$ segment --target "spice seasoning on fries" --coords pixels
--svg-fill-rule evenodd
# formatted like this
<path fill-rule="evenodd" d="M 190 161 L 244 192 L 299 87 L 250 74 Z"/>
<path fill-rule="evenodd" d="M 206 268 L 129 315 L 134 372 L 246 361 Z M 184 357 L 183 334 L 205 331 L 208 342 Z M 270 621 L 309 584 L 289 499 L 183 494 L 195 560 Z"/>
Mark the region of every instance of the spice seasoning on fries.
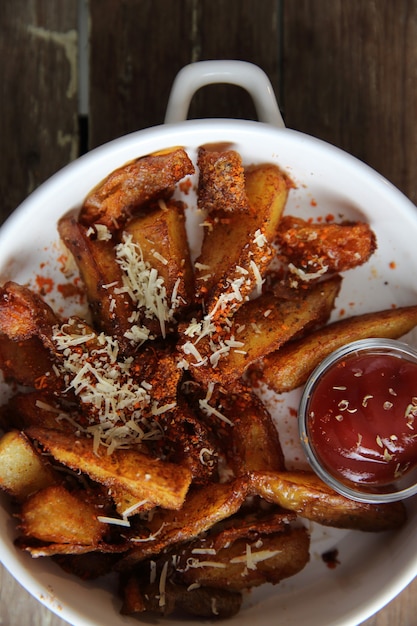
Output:
<path fill-rule="evenodd" d="M 309 561 L 310 539 L 305 519 L 325 525 L 375 532 L 400 527 L 406 518 L 403 504 L 371 505 L 351 501 L 330 490 L 311 472 L 287 471 L 279 434 L 255 387 L 261 380 L 279 393 L 297 387 L 338 339 L 383 331 L 396 338 L 417 324 L 417 306 L 346 319 L 338 327 L 327 324 L 343 282 L 340 271 L 348 271 L 367 261 L 376 247 L 375 235 L 367 224 L 312 223 L 285 215 L 286 201 L 294 183 L 276 165 L 244 166 L 238 152 L 200 148 L 195 167 L 182 147 L 139 158 L 115 170 L 88 195 L 78 212 L 62 216 L 58 225 L 59 236 L 76 262 L 89 306 L 89 320 L 57 314 L 32 290 L 10 281 L 0 287 L 0 367 L 7 383 L 21 387 L 1 409 L 0 488 L 10 495 L 20 522 L 16 544 L 34 557 L 52 556 L 64 570 L 86 580 L 116 571 L 123 614 L 184 612 L 208 618 L 228 618 L 240 610 L 243 590 L 269 582 L 274 584 L 301 571 Z M 204 231 L 201 251 L 193 264 L 185 225 L 187 208 L 172 197 L 176 188 L 188 190 L 197 167 L 197 202 Z"/>

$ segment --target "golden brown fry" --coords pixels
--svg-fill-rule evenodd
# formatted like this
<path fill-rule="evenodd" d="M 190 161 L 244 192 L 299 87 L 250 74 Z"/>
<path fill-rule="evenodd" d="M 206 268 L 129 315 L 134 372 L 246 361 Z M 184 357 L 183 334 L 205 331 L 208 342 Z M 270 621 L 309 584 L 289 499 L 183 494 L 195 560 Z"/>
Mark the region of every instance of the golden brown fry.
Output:
<path fill-rule="evenodd" d="M 92 314 L 93 322 L 97 329 L 114 336 L 118 341 L 122 349 L 126 350 L 130 348 L 130 343 L 124 334 L 131 329 L 132 324 L 129 320 L 135 308 L 134 304 L 127 293 L 120 291 L 123 284 L 122 270 L 116 260 L 115 244 L 113 240 L 100 239 L 95 235 L 89 235 L 89 229 L 78 222 L 74 215 L 65 215 L 58 223 L 58 231 L 63 242 L 73 256 L 80 272 L 81 277 L 86 290 L 87 301 Z"/>
<path fill-rule="evenodd" d="M 251 472 L 250 477 L 250 482 L 253 493 L 269 501 L 295 512 L 301 516 L 323 525 L 342 528 L 374 532 L 400 528 L 406 520 L 406 510 L 402 502 L 397 502 L 385 504 L 369 504 L 354 501 L 339 494 L 330 488 L 313 472 L 295 471 L 291 472 Z"/>
<path fill-rule="evenodd" d="M 211 428 L 202 420 L 197 418 L 191 407 L 185 401 L 181 394 L 177 401 L 177 407 L 166 416 L 162 415 L 159 422 L 164 430 L 165 435 L 162 444 L 164 446 L 166 458 L 172 462 L 188 467 L 192 473 L 193 485 L 202 485 L 213 481 L 217 475 L 218 465 L 218 442 Z"/>
<path fill-rule="evenodd" d="M 107 455 L 106 451 L 95 453 L 93 440 L 64 433 L 40 428 L 32 427 L 27 430 L 28 436 L 36 440 L 53 455 L 56 460 L 72 469 L 84 472 L 94 480 L 110 488 L 115 487 L 124 489 L 140 500 L 148 500 L 158 506 L 175 509 L 179 508 L 184 501 L 191 479 L 191 472 L 186 468 L 154 459 L 144 454 L 131 449 L 124 450 L 120 449 L 113 451 L 112 455 Z"/>
<path fill-rule="evenodd" d="M 273 293 L 267 293 L 242 305 L 233 318 L 232 324 L 219 327 L 218 335 L 206 336 L 199 340 L 199 335 L 190 339 L 186 336 L 181 339 L 182 347 L 190 364 L 190 370 L 193 377 L 206 386 L 211 382 L 216 382 L 227 387 L 231 385 L 242 376 L 248 367 L 266 354 L 276 350 L 300 332 L 316 324 L 325 322 L 329 317 L 340 288 L 341 279 L 338 275 L 304 290 L 294 290 L 292 299 L 284 299 Z M 195 345 L 201 360 L 197 361 L 194 351 L 189 349 L 189 341 Z M 228 341 L 231 348 L 227 350 Z"/>
<path fill-rule="evenodd" d="M 107 529 L 107 525 L 98 521 L 99 509 L 86 502 L 80 497 L 68 491 L 61 485 L 47 487 L 30 497 L 23 503 L 20 514 L 21 522 L 20 527 L 25 535 L 46 542 L 61 544 L 71 544 L 89 546 L 93 549 L 97 547 Z"/>
<path fill-rule="evenodd" d="M 54 362 L 50 351 L 52 328 L 59 320 L 50 307 L 43 301 L 41 297 L 25 287 L 9 280 L 0 290 L 0 366 L 6 379 L 24 385 L 52 391 L 62 391 L 63 387 L 62 381 L 57 377 L 53 367 Z"/>
<path fill-rule="evenodd" d="M 115 170 L 106 177 L 85 199 L 79 214 L 79 221 L 86 226 L 101 224 L 107 227 L 112 232 L 122 227 L 127 219 L 139 209 L 151 201 L 158 198 L 168 198 L 172 193 L 174 185 L 186 176 L 194 172 L 194 168 L 188 156 L 183 148 L 178 148 L 162 153 L 141 157 Z"/>
<path fill-rule="evenodd" d="M 264 382 L 277 393 L 289 391 L 305 383 L 307 379 L 317 365 L 334 350 L 352 341 L 373 337 L 398 339 L 417 326 L 417 306 L 410 306 L 364 314 L 344 319 L 330 324 L 284 346 L 278 351 L 265 356 L 252 368 L 251 375 L 253 383 L 258 379 Z"/>
<path fill-rule="evenodd" d="M 144 261 L 157 271 L 158 275 L 164 282 L 168 302 L 175 315 L 181 314 L 192 302 L 194 295 L 194 279 L 185 225 L 184 204 L 169 200 L 160 207 L 132 219 L 126 224 L 125 232 L 132 236 L 133 242 L 140 247 Z"/>
<path fill-rule="evenodd" d="M 260 288 L 260 281 L 267 269 L 273 256 L 273 252 L 270 246 L 287 199 L 291 184 L 287 176 L 274 166 L 268 166 L 265 170 L 259 169 L 248 172 L 248 197 L 251 208 L 249 214 L 231 213 L 221 217 L 208 217 L 205 223 L 205 230 L 201 252 L 196 264 L 196 280 L 197 298 L 204 302 L 207 312 L 211 313 L 216 309 L 218 318 L 228 316 L 241 305 L 255 288 Z M 257 192 L 265 179 L 270 191 L 260 202 L 261 194 Z M 255 179 L 251 186 L 251 175 Z"/>
<path fill-rule="evenodd" d="M 168 511 L 158 510 L 139 536 L 131 538 L 132 546 L 130 553 L 120 562 L 121 569 L 125 569 L 159 552 L 172 544 L 191 540 L 200 534 L 208 530 L 218 522 L 236 513 L 243 503 L 247 495 L 248 487 L 246 478 L 240 478 L 230 483 L 214 484 L 190 491 L 183 505 L 179 511 Z"/>
<path fill-rule="evenodd" d="M 290 216 L 284 216 L 278 227 L 276 239 L 280 253 L 288 263 L 292 263 L 296 268 L 310 275 L 317 273 L 342 272 L 358 266 L 366 262 L 376 249 L 376 238 L 368 223 L 362 222 L 346 222 L 341 224 L 329 223 L 313 224 L 302 219 Z"/>
<path fill-rule="evenodd" d="M 59 481 L 55 472 L 42 456 L 38 454 L 25 434 L 16 430 L 12 430 L 4 434 L 0 439 L 0 489 L 6 492 L 19 501 L 23 501 L 30 495 L 48 486 L 55 484 Z"/>
<path fill-rule="evenodd" d="M 193 545 L 180 552 L 177 568 L 182 578 L 188 585 L 197 583 L 203 586 L 237 591 L 258 586 L 267 582 L 275 584 L 301 571 L 309 561 L 309 551 L 310 543 L 309 536 L 305 528 L 293 528 L 289 527 L 284 531 L 262 537 L 254 541 L 247 538 L 238 539 L 229 546 L 216 551 L 214 555 L 210 555 L 210 551 L 202 554 Z"/>
<path fill-rule="evenodd" d="M 230 430 L 229 441 L 226 451 L 229 462 L 237 476 L 244 475 L 249 472 L 259 470 L 268 471 L 281 471 L 285 469 L 284 457 L 279 438 L 278 432 L 267 409 L 258 397 L 250 389 L 242 384 L 237 384 L 231 389 L 218 394 L 216 405 L 218 410 L 234 424 Z"/>
<path fill-rule="evenodd" d="M 83 420 L 81 416 L 73 413 L 74 407 L 66 406 L 61 405 L 57 397 L 42 391 L 34 391 L 26 393 L 19 393 L 11 397 L 7 404 L 1 407 L 1 421 L 5 429 L 15 428 L 22 430 L 30 426 L 39 426 L 59 430 L 64 430 L 70 432 L 77 430 L 77 424 L 81 424 Z"/>
<path fill-rule="evenodd" d="M 93 580 L 97 578 L 111 573 L 113 569 L 115 562 L 120 558 L 119 554 L 125 547 L 113 544 L 111 545 L 100 543 L 100 551 L 90 552 L 83 554 L 75 554 L 71 555 L 65 554 L 55 556 L 54 561 L 66 572 L 83 580 Z"/>
<path fill-rule="evenodd" d="M 157 580 L 153 583 L 149 583 L 149 571 L 142 578 L 135 573 L 131 574 L 123 583 L 121 590 L 122 594 L 123 604 L 121 611 L 122 615 L 131 615 L 147 611 L 155 613 L 160 613 L 166 616 L 177 610 L 182 611 L 189 615 L 212 619 L 230 618 L 238 612 L 242 603 L 242 597 L 240 593 L 222 589 L 215 589 L 202 587 L 191 589 L 168 580 L 164 586 L 164 590 L 162 596 L 160 589 L 161 572 L 156 572 Z"/>
<path fill-rule="evenodd" d="M 197 165 L 199 169 L 199 178 L 197 199 L 199 209 L 210 212 L 249 212 L 249 205 L 245 187 L 245 174 L 240 155 L 234 150 L 213 150 L 206 147 L 199 147 Z"/>

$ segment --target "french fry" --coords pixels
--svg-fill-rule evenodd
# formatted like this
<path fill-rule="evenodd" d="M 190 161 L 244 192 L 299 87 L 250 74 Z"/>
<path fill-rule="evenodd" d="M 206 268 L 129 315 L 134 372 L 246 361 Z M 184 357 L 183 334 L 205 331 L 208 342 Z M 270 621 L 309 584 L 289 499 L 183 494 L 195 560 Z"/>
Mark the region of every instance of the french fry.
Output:
<path fill-rule="evenodd" d="M 52 392 L 63 391 L 63 384 L 53 369 L 54 361 L 50 352 L 52 328 L 60 320 L 48 305 L 36 294 L 27 288 L 19 285 L 12 281 L 8 281 L 0 290 L 0 365 L 6 379 L 23 385 L 41 389 L 48 389 Z"/>
<path fill-rule="evenodd" d="M 218 213 L 230 213 L 249 212 L 249 204 L 245 186 L 245 173 L 240 155 L 235 150 L 218 150 L 199 147 L 197 164 L 199 171 L 198 194 L 198 208 L 203 211 Z"/>
<path fill-rule="evenodd" d="M 184 204 L 169 200 L 160 207 L 131 219 L 126 225 L 125 231 L 140 248 L 144 262 L 152 266 L 163 281 L 168 302 L 175 315 L 179 315 L 192 304 L 194 296 L 194 281 L 185 223 Z"/>
<path fill-rule="evenodd" d="M 26 535 L 44 542 L 48 542 L 60 544 L 72 544 L 86 546 L 91 546 L 91 549 L 96 549 L 106 530 L 106 525 L 98 521 L 99 509 L 88 503 L 75 494 L 68 491 L 61 485 L 47 487 L 28 498 L 22 505 L 20 516 L 22 529 Z"/>
<path fill-rule="evenodd" d="M 121 611 L 122 615 L 131 615 L 148 611 L 168 616 L 176 610 L 184 611 L 189 615 L 205 618 L 227 619 L 239 612 L 242 602 L 242 593 L 226 590 L 200 587 L 191 589 L 168 580 L 164 586 L 162 597 L 160 590 L 160 579 L 161 573 L 157 572 L 157 582 L 149 583 L 149 574 L 142 578 L 135 572 L 127 577 L 122 586 L 122 593 L 123 605 Z"/>
<path fill-rule="evenodd" d="M 294 472 L 251 472 L 250 481 L 253 493 L 269 501 L 295 512 L 301 516 L 323 525 L 364 531 L 375 532 L 399 528 L 406 522 L 406 510 L 402 501 L 385 504 L 370 504 L 353 501 L 339 494 L 326 485 L 317 475 L 312 472 L 302 471 Z"/>
<path fill-rule="evenodd" d="M 255 540 L 244 538 L 236 540 L 232 545 L 218 550 L 212 557 L 209 549 L 205 553 L 192 545 L 180 554 L 177 564 L 177 568 L 185 582 L 189 585 L 197 583 L 205 587 L 225 589 L 236 591 L 258 586 L 267 582 L 275 584 L 301 571 L 309 561 L 309 552 L 310 542 L 308 534 L 305 528 L 288 528 L 284 531 L 266 536 L 261 535 Z"/>
<path fill-rule="evenodd" d="M 121 228 L 129 216 L 133 215 L 137 210 L 153 200 L 159 198 L 169 198 L 176 183 L 186 176 L 194 173 L 194 167 L 183 147 L 138 158 L 115 170 L 108 176 L 93 190 L 88 194 L 81 208 L 79 216 L 80 223 L 88 227 L 95 224 L 100 224 L 106 226 L 108 230 L 112 232 Z"/>
<path fill-rule="evenodd" d="M 227 389 L 224 393 L 220 392 L 215 395 L 216 409 L 220 411 L 232 424 L 229 435 L 229 444 L 226 450 L 228 460 L 236 476 L 242 476 L 251 471 L 260 470 L 281 471 L 285 469 L 284 457 L 279 438 L 278 432 L 269 413 L 259 398 L 246 386 L 238 384 L 231 389 Z"/>
<path fill-rule="evenodd" d="M 277 230 L 276 239 L 280 254 L 291 267 L 293 271 L 304 272 L 308 278 L 312 279 L 315 273 L 319 277 L 325 273 L 344 272 L 367 262 L 377 247 L 375 234 L 367 223 L 363 222 L 329 223 L 311 223 L 296 217 L 284 216 L 280 222 Z"/>
<path fill-rule="evenodd" d="M 303 330 L 315 324 L 323 323 L 328 319 L 339 291 L 342 280 L 340 276 L 335 276 L 328 280 L 304 290 L 295 291 L 292 299 L 284 299 L 273 293 L 267 293 L 242 305 L 233 318 L 232 323 L 216 328 L 212 335 L 208 334 L 200 338 L 198 325 L 189 327 L 180 342 L 181 347 L 186 356 L 194 378 L 207 386 L 210 381 L 229 386 L 241 377 L 249 366 L 265 355 L 276 350 Z"/>
<path fill-rule="evenodd" d="M 358 315 L 335 322 L 314 331 L 303 337 L 288 344 L 277 351 L 265 356 L 252 368 L 251 375 L 253 381 L 261 380 L 277 393 L 290 391 L 305 383 L 309 376 L 317 365 L 334 350 L 350 342 L 373 337 L 398 339 L 414 328 L 417 324 L 417 306 L 409 306 Z"/>
<path fill-rule="evenodd" d="M 37 426 L 70 432 L 75 432 L 84 419 L 78 413 L 74 414 L 74 407 L 70 405 L 64 407 L 58 400 L 56 396 L 46 394 L 42 391 L 33 391 L 25 393 L 18 393 L 10 398 L 7 404 L 1 407 L 1 422 L 6 430 L 13 429 L 23 430 L 30 426 Z"/>
<path fill-rule="evenodd" d="M 116 261 L 115 244 L 112 239 L 101 239 L 96 236 L 89 235 L 89 229 L 79 222 L 74 215 L 70 214 L 60 219 L 58 223 L 58 231 L 62 241 L 73 256 L 79 270 L 86 292 L 87 299 L 92 315 L 93 322 L 98 330 L 115 336 L 124 350 L 129 350 L 131 344 L 125 335 L 131 328 L 132 323 L 128 321 L 135 309 L 134 305 L 128 294 L 122 291 L 123 281 L 122 270 Z"/>
<path fill-rule="evenodd" d="M 208 216 L 205 225 L 205 230 L 201 252 L 196 264 L 196 273 L 197 299 L 202 299 L 209 314 L 215 310 L 218 317 L 227 316 L 240 305 L 255 288 L 260 288 L 260 284 L 273 256 L 273 252 L 270 246 L 283 211 L 291 184 L 287 176 L 274 166 L 262 167 L 248 171 L 248 199 L 251 209 L 248 214 L 232 213 L 221 218 Z M 263 182 L 267 182 L 269 193 L 259 202 L 260 192 Z"/>
<path fill-rule="evenodd" d="M 218 522 L 234 514 L 239 510 L 246 498 L 248 489 L 246 478 L 241 478 L 229 483 L 215 483 L 190 491 L 184 503 L 179 511 L 157 510 L 155 514 L 138 535 L 131 538 L 132 548 L 129 553 L 119 564 L 120 569 L 127 569 L 133 565 L 159 552 L 168 546 L 176 543 L 188 541 L 208 530 Z"/>
<path fill-rule="evenodd" d="M 30 495 L 48 486 L 53 485 L 59 482 L 58 475 L 46 461 L 38 454 L 25 434 L 15 430 L 11 430 L 0 437 L 0 488 L 17 500 L 22 502 Z"/>
<path fill-rule="evenodd" d="M 96 481 L 110 488 L 122 488 L 140 500 L 148 500 L 158 506 L 171 509 L 178 509 L 184 501 L 191 479 L 191 474 L 189 470 L 183 467 L 153 459 L 146 455 L 131 449 L 125 450 L 120 449 L 116 450 L 110 455 L 100 455 L 95 452 L 93 440 L 85 437 L 78 437 L 64 433 L 36 427 L 32 427 L 26 430 L 29 437 L 38 441 L 43 447 L 49 451 L 56 460 L 72 469 L 82 471 Z"/>

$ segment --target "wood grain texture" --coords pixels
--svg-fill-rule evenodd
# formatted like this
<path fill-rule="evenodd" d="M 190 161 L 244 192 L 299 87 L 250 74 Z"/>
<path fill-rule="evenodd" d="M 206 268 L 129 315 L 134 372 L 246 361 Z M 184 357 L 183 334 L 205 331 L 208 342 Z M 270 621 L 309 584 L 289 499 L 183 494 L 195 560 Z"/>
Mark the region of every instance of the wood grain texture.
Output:
<path fill-rule="evenodd" d="M 283 93 L 284 115 L 287 126 L 311 134 L 336 145 L 369 164 L 403 191 L 413 202 L 417 203 L 417 181 L 415 175 L 415 164 L 417 160 L 417 129 L 416 124 L 417 102 L 417 0 L 352 0 L 348 2 L 341 0 L 284 0 L 283 17 Z"/>
<path fill-rule="evenodd" d="M 90 146 L 94 147 L 126 133 L 163 123 L 168 96 L 174 79 L 181 67 L 195 61 L 224 58 L 236 58 L 254 62 L 263 68 L 278 88 L 279 3 L 275 0 L 264 0 L 260 3 L 255 0 L 187 0 L 180 3 L 167 0 L 91 0 L 91 49 Z M 192 103 L 189 117 L 232 117 L 256 119 L 254 107 L 249 95 L 239 88 L 228 85 L 216 85 L 205 88 L 204 92 L 198 93 Z"/>
<path fill-rule="evenodd" d="M 78 155 L 77 98 L 77 1 L 51 2 L 47 0 L 2 0 L 0 12 L 0 59 L 0 139 L 2 148 L 0 152 L 0 221 L 6 217 L 26 196 L 59 169 Z"/>

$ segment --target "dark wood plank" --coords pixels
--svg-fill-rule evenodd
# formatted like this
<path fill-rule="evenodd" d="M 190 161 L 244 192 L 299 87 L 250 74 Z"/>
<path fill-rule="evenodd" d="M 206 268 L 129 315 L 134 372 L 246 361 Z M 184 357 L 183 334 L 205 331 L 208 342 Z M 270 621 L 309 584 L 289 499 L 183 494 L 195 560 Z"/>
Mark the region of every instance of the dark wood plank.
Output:
<path fill-rule="evenodd" d="M 30 192 L 57 170 L 77 156 L 78 148 L 77 95 L 77 0 L 50 2 L 46 0 L 2 0 L 0 14 L 0 59 L 0 134 L 2 148 L 0 152 L 0 219 L 4 219 Z"/>
<path fill-rule="evenodd" d="M 279 83 L 281 26 L 280 19 L 280 2 L 276 0 L 234 0 L 226 2 L 222 0 L 207 0 L 197 3 L 198 9 L 196 16 L 197 33 L 193 60 L 228 59 L 237 59 L 252 62 L 261 67 L 266 72 L 270 79 L 279 100 Z M 189 118 L 211 117 L 258 119 L 251 98 L 243 89 L 228 85 L 209 86 L 197 93 L 191 105 Z"/>
<path fill-rule="evenodd" d="M 162 123 L 171 86 L 178 71 L 186 64 L 197 60 L 229 58 L 251 61 L 263 67 L 274 83 L 278 83 L 279 56 L 278 51 L 279 22 L 278 17 L 278 0 L 192 0 L 91 0 L 91 89 L 90 112 L 90 146 L 93 147 L 129 132 Z M 255 112 L 249 96 L 239 88 L 228 86 L 209 86 L 194 99 L 189 117 L 255 117 Z"/>
<path fill-rule="evenodd" d="M 309 133 L 341 147 L 366 162 L 390 180 L 417 203 L 417 183 L 414 171 L 417 158 L 416 124 L 417 96 L 415 69 L 417 65 L 417 0 L 411 0 L 351 0 L 347 3 L 343 0 L 284 0 L 283 11 L 283 92 L 284 114 L 287 126 Z"/>

